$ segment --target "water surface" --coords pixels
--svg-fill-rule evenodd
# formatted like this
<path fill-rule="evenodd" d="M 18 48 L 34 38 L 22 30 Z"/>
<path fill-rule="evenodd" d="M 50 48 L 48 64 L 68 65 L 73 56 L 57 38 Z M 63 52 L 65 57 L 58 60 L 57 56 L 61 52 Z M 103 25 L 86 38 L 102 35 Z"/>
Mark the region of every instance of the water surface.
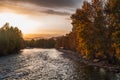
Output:
<path fill-rule="evenodd" d="M 24 49 L 19 53 L 21 54 L 15 54 L 8 56 L 0 57 L 0 80 L 120 80 L 120 76 L 117 74 L 110 72 L 106 71 L 105 69 L 92 66 L 89 66 L 78 62 L 74 60 L 68 58 L 63 55 L 69 55 L 69 54 L 61 52 L 55 49 L 38 49 L 34 48 L 36 49 Z"/>

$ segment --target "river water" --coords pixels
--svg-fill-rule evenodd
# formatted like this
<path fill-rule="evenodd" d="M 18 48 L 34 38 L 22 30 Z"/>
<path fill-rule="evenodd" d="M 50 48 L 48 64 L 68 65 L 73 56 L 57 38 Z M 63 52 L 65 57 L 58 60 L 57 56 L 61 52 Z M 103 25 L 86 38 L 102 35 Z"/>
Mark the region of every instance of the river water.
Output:
<path fill-rule="evenodd" d="M 24 49 L 19 53 L 21 54 L 15 54 L 7 56 L 1 57 L 0 58 L 0 80 L 120 80 L 120 76 L 117 74 L 110 72 L 106 71 L 105 69 L 91 66 L 86 65 L 82 63 L 80 63 L 74 60 L 68 58 L 63 55 L 63 54 L 68 55 L 65 53 L 57 51 L 59 50 L 53 49 L 39 49 L 33 48 L 35 49 Z"/>

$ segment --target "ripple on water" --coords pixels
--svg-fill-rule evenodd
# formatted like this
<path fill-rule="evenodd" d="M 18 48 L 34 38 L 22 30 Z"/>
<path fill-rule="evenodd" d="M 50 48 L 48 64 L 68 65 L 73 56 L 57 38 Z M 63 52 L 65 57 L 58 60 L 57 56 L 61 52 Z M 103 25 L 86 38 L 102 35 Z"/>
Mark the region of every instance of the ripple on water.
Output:
<path fill-rule="evenodd" d="M 101 68 L 96 68 L 75 62 L 75 60 L 72 60 L 68 58 L 64 57 L 65 56 L 61 54 L 66 54 L 61 52 L 60 52 L 55 49 L 39 49 L 36 48 L 32 49 L 23 49 L 20 54 L 10 55 L 11 56 L 1 57 L 0 60 L 0 78 L 6 80 L 120 80 L 120 77 L 117 75 L 116 75 L 113 73 L 108 72 Z"/>

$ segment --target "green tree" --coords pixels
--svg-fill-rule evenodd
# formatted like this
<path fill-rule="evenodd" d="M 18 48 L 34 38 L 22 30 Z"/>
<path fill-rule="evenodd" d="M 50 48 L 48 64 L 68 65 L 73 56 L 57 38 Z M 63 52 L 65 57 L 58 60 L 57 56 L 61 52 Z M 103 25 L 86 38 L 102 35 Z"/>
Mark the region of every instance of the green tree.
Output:
<path fill-rule="evenodd" d="M 7 23 L 1 28 L 0 29 L 0 55 L 10 54 L 20 50 L 20 49 L 24 47 L 23 43 L 22 32 L 16 27 L 11 27 L 10 28 L 9 23 Z"/>

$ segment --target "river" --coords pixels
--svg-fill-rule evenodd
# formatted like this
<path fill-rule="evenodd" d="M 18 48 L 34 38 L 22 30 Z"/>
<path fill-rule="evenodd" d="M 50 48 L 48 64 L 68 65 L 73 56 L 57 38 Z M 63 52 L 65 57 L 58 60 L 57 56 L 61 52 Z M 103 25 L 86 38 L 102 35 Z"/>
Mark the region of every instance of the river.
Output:
<path fill-rule="evenodd" d="M 18 54 L 9 55 L 9 56 L 0 57 L 0 80 L 120 80 L 120 76 L 119 75 L 112 72 L 106 71 L 105 69 L 96 67 L 94 66 L 89 66 L 82 63 L 80 63 L 74 60 L 68 58 L 63 55 L 67 55 L 68 54 L 59 51 L 55 49 L 39 49 L 35 48 L 33 49 L 24 49 Z"/>

